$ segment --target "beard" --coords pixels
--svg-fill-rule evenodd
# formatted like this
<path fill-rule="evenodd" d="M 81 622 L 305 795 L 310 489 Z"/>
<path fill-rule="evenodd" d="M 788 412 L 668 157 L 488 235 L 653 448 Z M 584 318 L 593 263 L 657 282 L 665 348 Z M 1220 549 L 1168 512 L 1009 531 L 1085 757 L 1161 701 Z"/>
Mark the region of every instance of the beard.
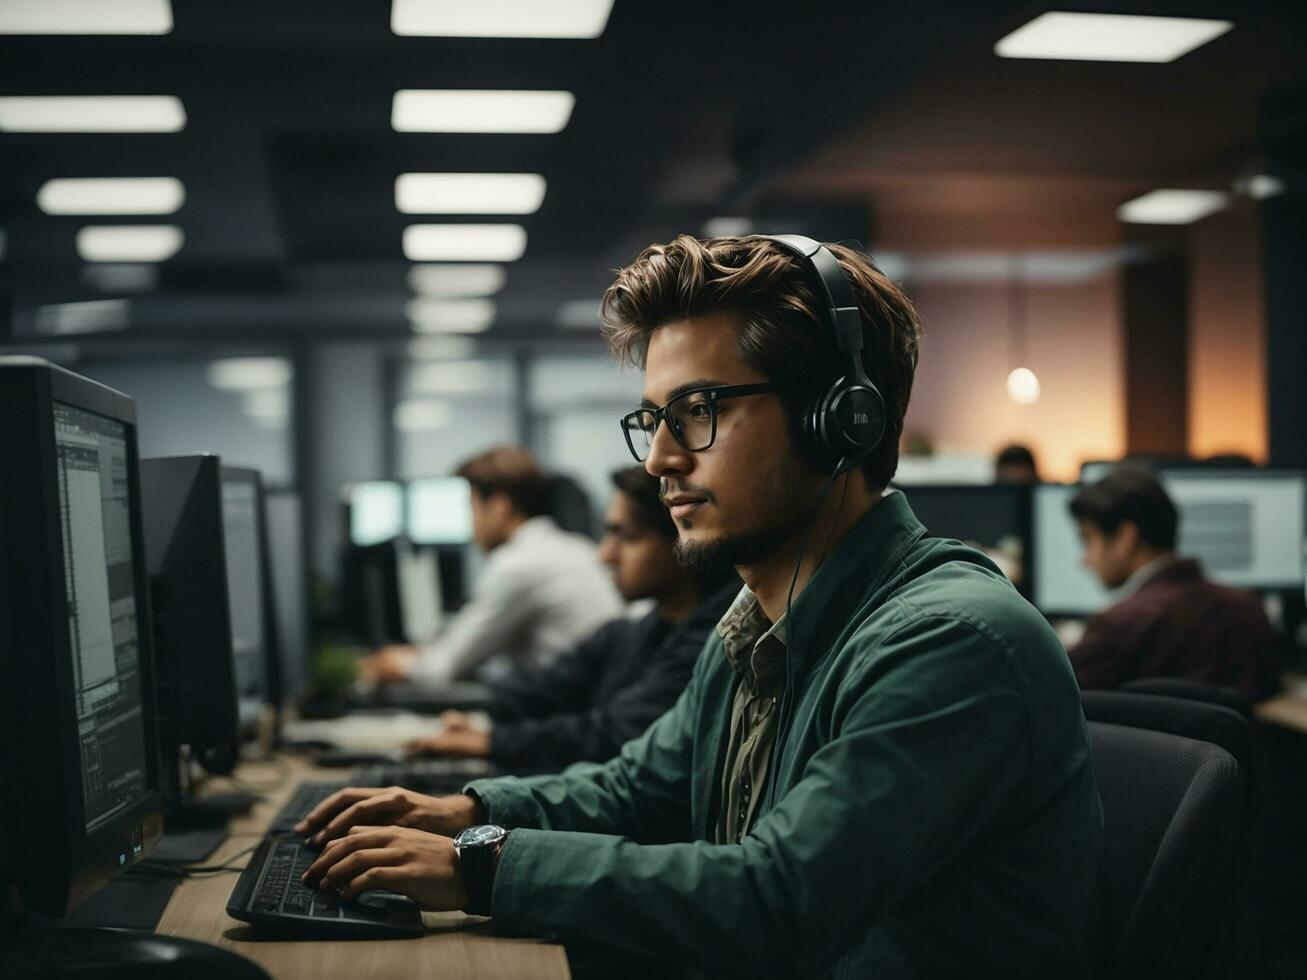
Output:
<path fill-rule="evenodd" d="M 733 535 L 726 535 L 707 541 L 688 541 L 679 535 L 674 547 L 674 555 L 679 563 L 702 575 L 721 575 L 738 567 L 754 564 L 770 556 L 796 534 L 808 518 L 812 503 L 805 491 L 806 470 L 798 458 L 788 457 L 763 475 L 756 489 L 757 499 L 773 502 L 758 527 Z"/>

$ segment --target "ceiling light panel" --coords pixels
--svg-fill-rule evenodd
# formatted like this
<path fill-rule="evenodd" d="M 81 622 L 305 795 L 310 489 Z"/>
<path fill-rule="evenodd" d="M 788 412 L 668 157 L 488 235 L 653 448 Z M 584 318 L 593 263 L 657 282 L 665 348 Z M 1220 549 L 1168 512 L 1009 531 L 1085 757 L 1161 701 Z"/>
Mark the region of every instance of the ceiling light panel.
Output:
<path fill-rule="evenodd" d="M 567 38 L 596 38 L 603 34 L 614 0 L 448 0 L 392 0 L 391 28 L 396 35 L 409 36 Z"/>
<path fill-rule="evenodd" d="M 427 363 L 414 366 L 409 376 L 409 387 L 411 391 L 423 394 L 448 395 L 465 395 L 481 393 L 489 389 L 490 381 L 489 365 L 483 361 L 466 360 L 460 361 Z"/>
<path fill-rule="evenodd" d="M 179 227 L 172 225 L 87 226 L 79 230 L 76 237 L 77 252 L 82 259 L 89 262 L 161 262 L 172 258 L 184 245 L 184 234 Z"/>
<path fill-rule="evenodd" d="M 0 132 L 178 132 L 186 127 L 186 115 L 180 100 L 174 96 L 0 96 Z"/>
<path fill-rule="evenodd" d="M 444 427 L 452 420 L 452 410 L 447 402 L 435 400 L 412 400 L 399 403 L 395 408 L 393 415 L 393 425 L 395 429 L 405 432 L 427 431 Z"/>
<path fill-rule="evenodd" d="M 1118 62 L 1171 62 L 1230 30 L 1233 26 L 1231 21 L 1115 14 L 1094 14 L 1051 11 L 1042 14 L 997 42 L 993 51 L 1001 57 Z"/>
<path fill-rule="evenodd" d="M 408 318 L 414 330 L 420 333 L 477 333 L 488 329 L 495 317 L 495 302 L 485 299 L 434 299 L 421 297 L 409 301 L 406 308 Z"/>
<path fill-rule="evenodd" d="M 121 214 L 147 215 L 175 213 L 185 202 L 185 190 L 180 180 L 168 177 L 158 178 L 60 178 L 48 180 L 38 191 L 36 199 L 39 208 L 48 215 L 88 215 Z"/>
<path fill-rule="evenodd" d="M 1121 222 L 1143 224 L 1188 224 L 1201 219 L 1227 207 L 1229 203 L 1229 195 L 1223 192 L 1207 190 L 1159 189 L 1125 203 L 1118 208 L 1117 217 Z"/>
<path fill-rule="evenodd" d="M 130 304 L 126 299 L 110 299 L 38 306 L 35 316 L 35 325 L 39 333 L 57 335 L 91 333 L 125 329 L 128 324 Z"/>
<path fill-rule="evenodd" d="M 293 367 L 288 359 L 274 357 L 231 357 L 210 362 L 206 369 L 206 376 L 210 385 L 221 390 L 243 392 L 280 388 L 289 384 L 293 377 Z"/>
<path fill-rule="evenodd" d="M 392 127 L 400 132 L 515 133 L 557 133 L 567 125 L 575 103 L 574 94 L 564 91 L 522 90 L 401 90 L 395 93 L 392 105 Z"/>
<path fill-rule="evenodd" d="M 5 0 L 0 5 L 0 34 L 45 35 L 161 35 L 170 33 L 174 27 L 170 0 Z"/>
<path fill-rule="evenodd" d="M 404 254 L 411 261 L 460 261 L 505 262 L 517 260 L 525 251 L 527 235 L 524 227 L 514 224 L 416 224 L 404 229 L 402 243 Z"/>
<path fill-rule="evenodd" d="M 444 360 L 459 360 L 472 357 L 477 351 L 476 341 L 464 336 L 425 336 L 413 339 L 408 344 L 406 349 L 409 357 L 419 361 Z"/>
<path fill-rule="evenodd" d="M 396 207 L 403 214 L 530 214 L 538 210 L 544 198 L 546 183 L 542 175 L 526 173 L 408 173 L 397 176 L 395 186 Z"/>
<path fill-rule="evenodd" d="M 502 267 L 494 264 L 424 264 L 411 267 L 407 278 L 410 290 L 420 295 L 442 297 L 477 297 L 493 295 L 502 289 L 506 280 L 506 274 Z"/>

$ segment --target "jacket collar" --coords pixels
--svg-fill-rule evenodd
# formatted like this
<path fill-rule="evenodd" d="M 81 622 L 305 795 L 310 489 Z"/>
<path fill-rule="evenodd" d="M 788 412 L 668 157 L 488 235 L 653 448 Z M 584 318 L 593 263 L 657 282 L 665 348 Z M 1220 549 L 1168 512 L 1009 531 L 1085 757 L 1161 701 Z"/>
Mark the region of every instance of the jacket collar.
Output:
<path fill-rule="evenodd" d="M 889 490 L 882 498 L 849 532 L 822 564 L 793 604 L 787 627 L 789 655 L 798 663 L 806 662 L 824 653 L 845 629 L 856 611 L 869 600 L 882 601 L 903 577 L 905 555 L 927 533 L 913 513 L 904 494 Z"/>

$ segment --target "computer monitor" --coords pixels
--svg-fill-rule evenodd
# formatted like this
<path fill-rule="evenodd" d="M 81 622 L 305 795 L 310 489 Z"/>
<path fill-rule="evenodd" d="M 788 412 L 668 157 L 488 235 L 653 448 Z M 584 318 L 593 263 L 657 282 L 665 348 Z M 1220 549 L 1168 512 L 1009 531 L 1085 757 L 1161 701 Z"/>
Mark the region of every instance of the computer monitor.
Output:
<path fill-rule="evenodd" d="M 994 557 L 1019 587 L 1025 591 L 1029 578 L 1024 569 L 1030 538 L 1030 486 L 1006 484 L 963 485 L 922 485 L 899 488 L 930 536 L 955 539 L 978 546 Z"/>
<path fill-rule="evenodd" d="M 46 915 L 61 916 L 110 879 L 146 856 L 162 832 L 147 576 L 143 548 L 134 402 L 129 397 L 36 358 L 0 357 L 0 667 L 5 681 L 0 686 L 0 894 L 13 886 L 23 909 Z"/>
<path fill-rule="evenodd" d="M 441 628 L 444 604 L 440 575 L 440 565 L 437 551 L 431 547 L 415 547 L 406 544 L 397 549 L 397 581 L 401 618 L 405 638 L 409 644 L 422 644 L 434 640 Z"/>
<path fill-rule="evenodd" d="M 1030 568 L 1032 601 L 1046 615 L 1052 617 L 1080 617 L 1092 615 L 1111 603 L 1111 595 L 1094 573 L 1081 564 L 1083 549 L 1078 526 L 1069 509 L 1070 502 L 1080 489 L 1079 485 L 1040 484 L 1032 488 L 1032 542 Z"/>
<path fill-rule="evenodd" d="M 1266 591 L 1298 592 L 1307 574 L 1304 557 L 1304 543 L 1307 539 L 1307 473 L 1297 470 L 1163 468 L 1159 469 L 1158 478 L 1180 512 L 1177 554 L 1198 559 L 1210 579 L 1234 587 Z"/>
<path fill-rule="evenodd" d="M 211 772 L 227 773 L 234 769 L 239 742 L 238 711 L 226 559 L 224 517 L 220 459 L 212 454 L 144 459 L 141 463 L 142 497 L 147 564 L 151 579 L 155 645 L 160 683 L 160 709 L 164 786 L 171 805 L 182 802 L 184 786 L 170 786 L 183 745 L 194 759 Z"/>
<path fill-rule="evenodd" d="M 408 484 L 406 532 L 410 541 L 422 545 L 461 545 L 472 541 L 472 523 L 470 490 L 467 482 L 459 477 L 416 479 Z"/>
<path fill-rule="evenodd" d="M 395 539 L 368 546 L 347 546 L 343 551 L 339 612 L 339 624 L 344 633 L 355 642 L 375 648 L 389 644 L 406 642 L 398 576 L 401 539 Z"/>
<path fill-rule="evenodd" d="M 350 540 L 353 544 L 364 547 L 383 543 L 405 533 L 405 488 L 401 483 L 390 481 L 367 481 L 349 485 L 344 492 L 347 508 Z"/>
<path fill-rule="evenodd" d="M 279 707 L 281 702 L 278 637 L 267 537 L 267 525 L 261 478 L 257 470 L 223 465 L 221 471 L 224 538 L 233 651 L 240 726 L 245 733 L 253 729 L 264 706 Z"/>

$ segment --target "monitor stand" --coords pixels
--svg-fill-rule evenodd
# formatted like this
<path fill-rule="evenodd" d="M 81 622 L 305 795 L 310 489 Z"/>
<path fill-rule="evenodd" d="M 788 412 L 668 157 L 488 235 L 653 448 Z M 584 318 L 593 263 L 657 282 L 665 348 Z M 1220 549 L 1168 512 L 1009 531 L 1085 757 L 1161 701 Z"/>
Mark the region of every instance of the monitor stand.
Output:
<path fill-rule="evenodd" d="M 191 760 L 175 746 L 164 746 L 161 765 L 162 789 L 166 805 L 164 816 L 165 833 L 149 856 L 152 860 L 182 864 L 199 862 L 209 857 L 228 837 L 227 824 L 232 816 L 247 812 L 260 797 L 247 793 L 212 794 L 197 798 L 189 776 Z"/>

